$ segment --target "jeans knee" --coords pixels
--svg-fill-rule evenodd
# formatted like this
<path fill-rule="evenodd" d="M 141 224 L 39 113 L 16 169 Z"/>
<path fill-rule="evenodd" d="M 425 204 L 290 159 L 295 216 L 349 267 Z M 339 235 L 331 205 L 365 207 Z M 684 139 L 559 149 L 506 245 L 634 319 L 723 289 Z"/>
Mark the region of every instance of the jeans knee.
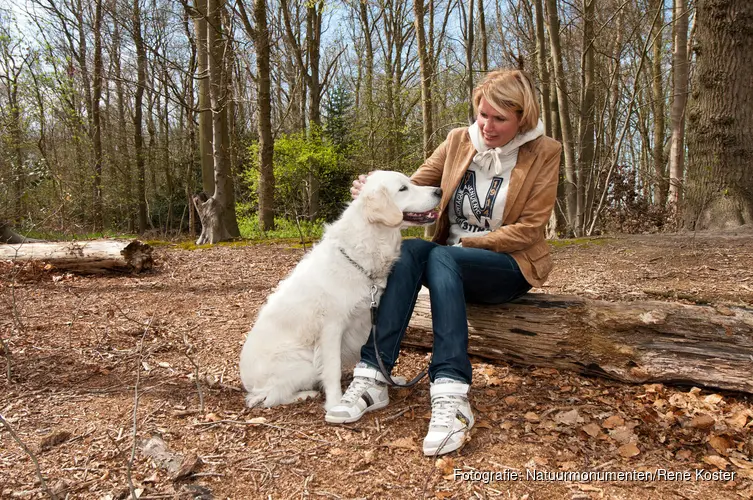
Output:
<path fill-rule="evenodd" d="M 437 246 L 429 252 L 427 263 L 427 272 L 431 278 L 461 277 L 461 268 L 444 246 Z"/>
<path fill-rule="evenodd" d="M 401 245 L 400 255 L 396 265 L 409 265 L 420 262 L 425 262 L 427 257 L 435 243 L 417 238 L 415 239 L 404 239 Z"/>

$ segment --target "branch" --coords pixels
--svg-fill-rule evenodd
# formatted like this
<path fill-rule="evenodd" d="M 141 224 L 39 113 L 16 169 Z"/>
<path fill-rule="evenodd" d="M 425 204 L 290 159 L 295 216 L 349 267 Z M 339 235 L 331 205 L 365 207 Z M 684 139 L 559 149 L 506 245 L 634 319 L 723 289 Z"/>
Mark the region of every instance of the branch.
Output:
<path fill-rule="evenodd" d="M 0 421 L 7 429 L 11 436 L 31 459 L 35 467 L 36 474 L 44 490 L 52 500 L 57 500 L 57 497 L 52 490 L 50 490 L 44 477 L 41 472 L 37 458 L 33 453 L 20 438 L 1 413 L 0 416 Z"/>

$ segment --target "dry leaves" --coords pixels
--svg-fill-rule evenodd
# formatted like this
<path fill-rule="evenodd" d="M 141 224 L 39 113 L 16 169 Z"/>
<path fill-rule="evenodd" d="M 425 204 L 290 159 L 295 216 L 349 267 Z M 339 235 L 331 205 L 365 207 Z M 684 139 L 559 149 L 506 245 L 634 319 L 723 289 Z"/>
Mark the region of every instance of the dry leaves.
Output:
<path fill-rule="evenodd" d="M 621 456 L 625 458 L 630 458 L 639 455 L 640 451 L 636 444 L 631 442 L 623 445 L 618 448 L 618 451 Z"/>

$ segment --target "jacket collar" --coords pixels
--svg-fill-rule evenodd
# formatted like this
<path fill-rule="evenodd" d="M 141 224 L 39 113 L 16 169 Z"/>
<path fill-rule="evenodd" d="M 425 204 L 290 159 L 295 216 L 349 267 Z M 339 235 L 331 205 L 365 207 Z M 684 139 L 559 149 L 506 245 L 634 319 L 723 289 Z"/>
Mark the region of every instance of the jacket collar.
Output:
<path fill-rule="evenodd" d="M 512 171 L 505 204 L 503 224 L 509 224 L 514 221 L 506 220 L 521 190 L 526 177 L 532 166 L 536 156 L 532 147 L 534 140 L 521 145 L 518 152 L 516 165 Z M 443 198 L 440 209 L 444 210 L 453 196 L 463 177 L 470 166 L 477 152 L 467 132 L 461 136 L 461 141 L 457 150 L 454 164 L 458 166 L 452 173 L 450 179 L 450 189 L 443 190 Z"/>

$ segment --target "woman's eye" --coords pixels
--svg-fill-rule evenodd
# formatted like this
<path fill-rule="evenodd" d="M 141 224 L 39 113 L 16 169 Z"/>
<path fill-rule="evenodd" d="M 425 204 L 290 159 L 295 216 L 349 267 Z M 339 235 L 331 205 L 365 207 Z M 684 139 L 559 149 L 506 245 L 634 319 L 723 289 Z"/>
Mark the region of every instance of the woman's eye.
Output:
<path fill-rule="evenodd" d="M 399 188 L 399 191 L 404 191 L 408 190 L 408 187 L 405 185 L 404 185 Z"/>

